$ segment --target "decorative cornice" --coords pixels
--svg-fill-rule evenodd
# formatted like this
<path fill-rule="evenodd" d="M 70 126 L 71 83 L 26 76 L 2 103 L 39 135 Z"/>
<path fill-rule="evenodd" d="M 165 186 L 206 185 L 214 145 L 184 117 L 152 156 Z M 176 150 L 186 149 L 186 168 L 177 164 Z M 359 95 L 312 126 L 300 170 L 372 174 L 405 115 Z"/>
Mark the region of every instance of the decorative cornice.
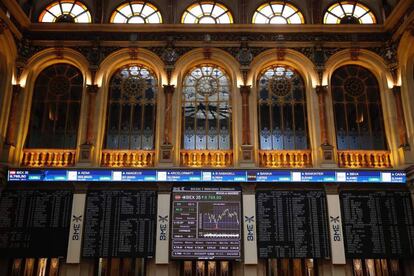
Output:
<path fill-rule="evenodd" d="M 89 32 L 29 32 L 26 36 L 32 40 L 47 41 L 53 40 L 72 41 L 87 41 L 99 39 L 102 41 L 131 41 L 131 34 L 134 34 L 134 40 L 139 42 L 150 41 L 167 41 L 171 39 L 176 43 L 185 41 L 192 42 L 214 43 L 227 41 L 228 42 L 239 42 L 244 39 L 247 42 L 319 42 L 350 42 L 354 41 L 365 42 L 375 42 L 388 40 L 390 34 L 384 33 L 369 32 L 363 33 L 323 33 L 319 32 L 301 33 L 250 33 L 240 32 L 236 31 L 228 33 L 214 32 L 210 33 L 188 32 L 179 33 L 171 32 L 154 32 L 150 33 L 144 32 L 140 33 L 130 32 L 132 33 L 118 32 L 109 33 Z M 208 41 L 205 40 L 208 35 Z"/>

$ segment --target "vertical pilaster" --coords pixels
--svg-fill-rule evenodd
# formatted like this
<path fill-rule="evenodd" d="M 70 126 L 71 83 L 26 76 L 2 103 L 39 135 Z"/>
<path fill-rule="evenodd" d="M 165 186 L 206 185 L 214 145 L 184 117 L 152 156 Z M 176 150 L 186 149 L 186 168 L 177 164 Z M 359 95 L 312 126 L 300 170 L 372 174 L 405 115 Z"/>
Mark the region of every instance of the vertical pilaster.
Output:
<path fill-rule="evenodd" d="M 251 90 L 251 86 L 247 86 L 243 85 L 244 86 L 240 86 L 240 93 L 242 97 L 242 119 L 243 123 L 242 132 L 242 144 L 245 145 L 249 145 L 251 144 L 250 139 L 250 132 L 249 111 L 249 105 L 248 101 Z"/>
<path fill-rule="evenodd" d="M 325 189 L 327 196 L 327 206 L 328 212 L 329 228 L 331 248 L 332 275 L 346 275 L 346 261 L 345 254 L 344 237 L 343 233 L 341 212 L 340 201 L 338 191 L 338 186 L 335 184 L 329 184 L 325 185 Z"/>
<path fill-rule="evenodd" d="M 399 86 L 394 86 L 392 90 L 393 92 L 396 104 L 398 130 L 399 132 L 399 138 L 400 148 L 402 148 L 405 150 L 409 150 L 410 146 L 408 142 L 407 135 L 407 130 L 402 103 L 401 94 L 401 87 Z"/>
<path fill-rule="evenodd" d="M 85 216 L 87 186 L 83 184 L 75 184 L 74 192 L 73 196 L 71 217 L 69 233 L 68 240 L 67 254 L 66 261 L 64 267 L 67 274 L 65 275 L 82 275 L 83 266 L 85 265 L 83 260 L 81 260 L 81 248 L 83 237 L 83 231 Z"/>
<path fill-rule="evenodd" d="M 82 144 L 80 148 L 80 155 L 79 162 L 83 165 L 90 165 L 92 161 L 91 159 L 94 148 L 94 118 L 96 102 L 96 96 L 98 92 L 99 88 L 97 85 L 87 85 L 88 104 L 87 121 L 86 134 L 85 143 Z"/>
<path fill-rule="evenodd" d="M 164 85 L 165 104 L 164 123 L 163 143 L 161 146 L 160 155 L 161 153 L 160 160 L 160 164 L 171 165 L 173 160 L 172 149 L 173 151 L 172 140 L 172 101 L 173 95 L 175 91 L 175 85 Z"/>
<path fill-rule="evenodd" d="M 243 241 L 244 249 L 244 257 L 245 271 L 249 271 L 249 273 L 244 275 L 252 275 L 251 273 L 256 270 L 256 265 L 258 264 L 257 249 L 257 241 L 256 218 L 256 206 L 255 189 L 255 185 L 246 184 L 242 186 L 243 190 L 243 196 L 242 194 L 243 202 L 243 235 L 244 243 Z M 252 269 L 252 265 L 254 265 L 254 269 Z"/>
<path fill-rule="evenodd" d="M 170 234 L 170 216 L 171 186 L 167 185 L 160 185 L 159 188 L 157 204 L 157 218 L 156 241 L 155 268 L 156 275 L 168 275 L 169 259 L 169 254 L 170 250 L 169 246 Z"/>
<path fill-rule="evenodd" d="M 251 144 L 250 128 L 249 109 L 249 98 L 251 91 L 251 86 L 244 85 L 240 87 L 240 92 L 242 99 L 242 141 L 241 152 L 242 152 L 240 164 L 244 167 L 249 167 L 254 166 L 253 146 Z"/>
<path fill-rule="evenodd" d="M 6 138 L 6 142 L 8 145 L 12 145 L 14 146 L 16 142 L 16 126 L 17 112 L 20 96 L 22 89 L 23 88 L 19 85 L 13 85 L 12 98 L 9 116 L 7 130 Z"/>
<path fill-rule="evenodd" d="M 17 115 L 20 97 L 21 91 L 24 89 L 19 85 L 13 85 L 12 97 L 11 104 L 8 121 L 5 144 L 3 145 L 3 149 L 1 152 L 1 162 L 8 163 L 12 158 L 14 154 L 16 141 Z"/>
<path fill-rule="evenodd" d="M 322 165 L 334 165 L 334 158 L 333 147 L 330 143 L 328 136 L 327 120 L 326 113 L 327 115 L 326 108 L 326 100 L 325 100 L 327 93 L 327 86 L 317 86 L 316 91 L 318 98 L 319 115 L 320 127 L 321 148 L 322 154 Z"/>

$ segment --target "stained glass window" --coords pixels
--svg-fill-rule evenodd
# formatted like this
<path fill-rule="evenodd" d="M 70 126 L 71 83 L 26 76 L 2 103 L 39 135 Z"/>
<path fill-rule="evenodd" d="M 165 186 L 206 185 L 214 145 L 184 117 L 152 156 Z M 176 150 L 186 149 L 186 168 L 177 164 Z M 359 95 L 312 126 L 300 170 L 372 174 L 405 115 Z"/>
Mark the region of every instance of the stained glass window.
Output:
<path fill-rule="evenodd" d="M 260 6 L 255 12 L 252 20 L 253 24 L 304 24 L 304 18 L 301 12 L 294 6 L 290 4 L 283 1 L 271 1 L 273 2 L 268 2 Z"/>
<path fill-rule="evenodd" d="M 232 121 L 231 98 L 231 85 L 230 78 L 222 68 L 212 64 L 202 64 L 190 70 L 185 77 L 183 83 L 182 113 L 183 123 L 183 148 L 187 150 L 226 150 L 231 149 L 232 145 L 231 140 L 232 135 L 231 126 Z"/>
<path fill-rule="evenodd" d="M 115 73 L 111 79 L 109 89 L 109 94 L 107 114 L 107 121 L 105 147 L 107 149 L 150 150 L 154 149 L 156 113 L 156 99 L 158 83 L 154 73 L 149 69 L 141 65 L 129 65 L 122 68 Z"/>
<path fill-rule="evenodd" d="M 152 4 L 145 1 L 130 1 L 124 4 L 123 4 L 116 8 L 111 17 L 110 22 L 113 23 L 131 23 L 140 24 L 149 23 L 153 24 L 162 23 L 162 17 L 160 12 L 157 7 Z"/>
<path fill-rule="evenodd" d="M 71 149 L 76 148 L 83 86 L 83 77 L 80 71 L 76 68 L 68 64 L 55 64 L 42 71 L 36 80 L 33 95 L 29 130 L 26 145 L 27 148 L 60 148 Z"/>
<path fill-rule="evenodd" d="M 260 149 L 265 150 L 289 150 L 308 149 L 309 145 L 305 88 L 304 82 L 302 78 L 296 70 L 288 66 L 282 65 L 276 65 L 268 68 L 263 71 L 258 81 L 258 109 L 259 127 Z"/>
<path fill-rule="evenodd" d="M 356 150 L 360 149 L 367 150 L 380 150 L 387 149 L 382 110 L 379 86 L 376 78 L 370 71 L 360 66 L 354 65 L 342 66 L 333 73 L 331 82 L 334 113 L 338 150 Z"/>
<path fill-rule="evenodd" d="M 329 7 L 325 14 L 324 19 L 324 24 L 375 24 L 376 20 L 375 16 L 371 10 L 367 7 L 358 2 L 350 1 L 341 1 L 343 2 L 338 2 Z"/>
<path fill-rule="evenodd" d="M 54 2 L 48 6 L 46 8 L 41 14 L 39 18 L 39 22 L 48 23 L 54 23 L 52 22 L 61 23 L 91 23 L 92 20 L 91 15 L 88 9 L 82 2 L 78 1 L 64 0 Z"/>
<path fill-rule="evenodd" d="M 233 23 L 232 15 L 228 8 L 221 4 L 217 3 L 213 1 L 203 1 L 194 4 L 187 8 L 182 17 L 182 23 L 189 24 L 228 24 Z"/>

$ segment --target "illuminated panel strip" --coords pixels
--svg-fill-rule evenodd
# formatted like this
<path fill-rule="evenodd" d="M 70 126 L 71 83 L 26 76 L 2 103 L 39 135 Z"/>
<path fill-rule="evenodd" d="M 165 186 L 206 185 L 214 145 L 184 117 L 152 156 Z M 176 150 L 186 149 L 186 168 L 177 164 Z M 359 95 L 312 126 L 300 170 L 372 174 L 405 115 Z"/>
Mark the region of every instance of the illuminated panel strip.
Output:
<path fill-rule="evenodd" d="M 52 181 L 81 182 L 311 182 L 330 183 L 334 182 L 377 183 L 397 183 L 404 184 L 406 181 L 406 173 L 403 171 L 368 171 L 346 170 L 135 170 L 131 169 L 127 170 L 79 170 L 74 169 L 60 170 L 38 170 L 10 169 L 8 172 L 8 181 L 13 182 L 24 182 L 33 181 L 48 182 Z"/>

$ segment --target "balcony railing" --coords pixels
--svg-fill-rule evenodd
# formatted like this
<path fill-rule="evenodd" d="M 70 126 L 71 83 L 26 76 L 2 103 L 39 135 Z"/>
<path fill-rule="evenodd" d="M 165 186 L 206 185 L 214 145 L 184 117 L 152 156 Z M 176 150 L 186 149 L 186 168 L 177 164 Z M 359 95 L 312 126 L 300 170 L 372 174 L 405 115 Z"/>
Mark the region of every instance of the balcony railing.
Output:
<path fill-rule="evenodd" d="M 357 150 L 346 150 L 344 151 L 338 151 L 338 162 L 340 167 L 349 168 L 388 168 L 392 167 L 390 153 L 389 151 L 379 151 Z"/>
<path fill-rule="evenodd" d="M 197 167 L 205 166 L 210 167 L 228 167 L 233 165 L 233 151 L 231 150 L 214 151 L 206 150 L 181 150 L 180 155 L 180 162 L 182 166 Z"/>
<path fill-rule="evenodd" d="M 75 165 L 76 155 L 76 150 L 54 149 L 24 149 L 23 154 L 22 166 L 29 167 L 70 167 Z"/>
<path fill-rule="evenodd" d="M 291 150 L 259 150 L 259 166 L 263 167 L 276 168 L 283 168 L 288 167 L 293 168 L 297 168 L 312 167 L 312 159 L 311 150 L 295 150 L 297 151 Z"/>
<path fill-rule="evenodd" d="M 104 167 L 150 167 L 154 166 L 155 155 L 155 151 L 137 150 L 102 150 L 102 154 L 101 165 Z"/>

